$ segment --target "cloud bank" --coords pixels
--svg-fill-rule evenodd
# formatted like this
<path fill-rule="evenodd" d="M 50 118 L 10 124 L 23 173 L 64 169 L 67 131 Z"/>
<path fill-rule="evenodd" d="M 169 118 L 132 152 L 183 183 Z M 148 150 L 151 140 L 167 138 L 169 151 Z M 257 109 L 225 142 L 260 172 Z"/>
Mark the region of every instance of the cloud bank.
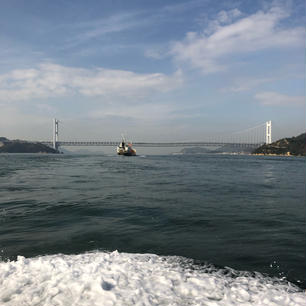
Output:
<path fill-rule="evenodd" d="M 91 69 L 67 67 L 51 63 L 42 63 L 37 68 L 18 70 L 14 70 L 8 73 L 0 75 L 0 101 L 18 101 L 36 99 L 44 99 L 56 97 L 67 96 L 80 95 L 88 97 L 103 96 L 116 96 L 139 97 L 147 95 L 153 92 L 167 92 L 179 86 L 182 82 L 182 75 L 178 70 L 174 75 L 168 76 L 162 73 L 152 73 L 142 74 L 129 71 L 98 68 Z"/>
<path fill-rule="evenodd" d="M 201 33 L 191 32 L 187 33 L 184 40 L 174 43 L 170 52 L 178 63 L 186 63 L 190 65 L 194 68 L 200 69 L 205 74 L 226 70 L 228 59 L 231 55 L 240 54 L 245 54 L 266 49 L 294 47 L 303 45 L 305 40 L 305 29 L 302 27 L 285 28 L 281 26 L 281 21 L 290 16 L 284 7 L 275 6 L 266 11 L 261 10 L 252 15 L 242 18 L 242 13 L 236 9 L 228 12 L 224 11 L 220 12 L 216 19 Z"/>

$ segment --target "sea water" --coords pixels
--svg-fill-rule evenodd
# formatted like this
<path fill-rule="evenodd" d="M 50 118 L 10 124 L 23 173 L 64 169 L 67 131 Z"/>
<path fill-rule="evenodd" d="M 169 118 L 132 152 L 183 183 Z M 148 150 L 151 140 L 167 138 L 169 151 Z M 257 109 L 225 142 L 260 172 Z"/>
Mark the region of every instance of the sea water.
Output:
<path fill-rule="evenodd" d="M 305 278 L 305 158 L 225 155 L 192 155 L 138 156 L 134 157 L 95 155 L 57 155 L 1 154 L 0 162 L 0 305 L 223 305 L 306 305 Z"/>

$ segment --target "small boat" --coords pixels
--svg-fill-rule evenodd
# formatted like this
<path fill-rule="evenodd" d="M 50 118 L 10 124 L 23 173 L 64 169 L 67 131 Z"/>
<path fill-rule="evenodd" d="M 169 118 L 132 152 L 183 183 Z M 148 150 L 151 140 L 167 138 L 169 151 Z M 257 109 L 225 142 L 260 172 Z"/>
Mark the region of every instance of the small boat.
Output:
<path fill-rule="evenodd" d="M 117 154 L 120 155 L 131 156 L 135 156 L 136 154 L 136 150 L 133 148 L 131 143 L 125 141 L 124 137 L 122 135 L 122 140 L 117 147 Z"/>

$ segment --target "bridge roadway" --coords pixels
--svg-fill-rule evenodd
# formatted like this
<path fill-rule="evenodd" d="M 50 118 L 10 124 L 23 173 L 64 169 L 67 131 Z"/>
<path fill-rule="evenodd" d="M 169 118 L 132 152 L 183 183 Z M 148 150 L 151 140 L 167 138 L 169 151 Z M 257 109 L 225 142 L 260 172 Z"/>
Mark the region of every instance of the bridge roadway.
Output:
<path fill-rule="evenodd" d="M 133 142 L 133 145 L 135 148 L 140 147 L 189 147 L 212 146 L 224 146 L 224 145 L 240 147 L 251 147 L 256 148 L 262 145 L 264 143 L 244 143 L 222 142 L 208 142 L 202 141 L 204 142 Z M 57 144 L 59 146 L 110 146 L 114 147 L 118 145 L 118 142 L 112 141 L 58 141 Z M 47 141 L 40 141 L 44 144 L 53 147 L 53 142 Z"/>

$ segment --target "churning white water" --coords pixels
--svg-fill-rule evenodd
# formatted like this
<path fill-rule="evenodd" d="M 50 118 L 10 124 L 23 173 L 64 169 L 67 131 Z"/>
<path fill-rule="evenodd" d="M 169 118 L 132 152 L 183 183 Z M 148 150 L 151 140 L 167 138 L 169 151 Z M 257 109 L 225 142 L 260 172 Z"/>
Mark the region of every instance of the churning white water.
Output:
<path fill-rule="evenodd" d="M 196 305 L 211 306 L 228 305 L 254 305 L 258 306 L 265 305 L 274 306 L 291 305 L 306 305 L 306 297 L 305 292 L 289 283 L 266 277 L 258 273 L 239 272 L 228 269 L 218 269 L 214 267 L 193 265 L 189 260 L 179 257 L 165 257 L 149 254 L 136 254 L 120 253 L 116 251 L 111 253 L 103 252 L 98 252 L 75 255 L 54 255 L 31 258 L 18 257 L 17 261 L 0 262 L 0 305 L 10 306 L 35 305 L 86 305 L 90 306 L 99 305 Z"/>

